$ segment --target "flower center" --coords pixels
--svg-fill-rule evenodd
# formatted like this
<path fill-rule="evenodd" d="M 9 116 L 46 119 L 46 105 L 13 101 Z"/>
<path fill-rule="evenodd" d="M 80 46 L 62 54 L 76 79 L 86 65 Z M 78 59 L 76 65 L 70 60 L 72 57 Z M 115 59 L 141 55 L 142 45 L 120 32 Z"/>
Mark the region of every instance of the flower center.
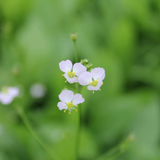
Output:
<path fill-rule="evenodd" d="M 69 78 L 73 78 L 75 76 L 75 72 L 69 71 L 67 73 L 69 77 Z"/>
<path fill-rule="evenodd" d="M 88 83 L 94 87 L 96 87 L 98 83 L 98 80 L 94 80 L 91 82 Z"/>
<path fill-rule="evenodd" d="M 70 108 L 74 107 L 74 104 L 72 102 L 68 102 L 67 105 L 68 108 Z"/>
<path fill-rule="evenodd" d="M 8 88 L 7 87 L 3 87 L 5 88 L 2 88 L 2 92 L 5 94 L 9 93 L 8 92 Z"/>

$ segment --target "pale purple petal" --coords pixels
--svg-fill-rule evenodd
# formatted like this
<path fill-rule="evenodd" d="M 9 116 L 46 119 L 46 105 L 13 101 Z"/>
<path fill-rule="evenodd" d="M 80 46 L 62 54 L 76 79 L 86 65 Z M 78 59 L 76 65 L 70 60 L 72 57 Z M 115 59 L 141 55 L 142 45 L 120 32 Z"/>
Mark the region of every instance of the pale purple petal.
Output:
<path fill-rule="evenodd" d="M 11 96 L 7 94 L 0 93 L 0 99 L 1 103 L 5 105 L 10 104 L 13 100 L 13 96 Z"/>
<path fill-rule="evenodd" d="M 72 62 L 69 60 L 65 60 L 67 61 L 61 61 L 59 64 L 60 70 L 64 72 L 71 71 L 72 67 Z"/>
<path fill-rule="evenodd" d="M 64 76 L 69 83 L 73 83 L 78 82 L 78 78 L 74 77 L 73 78 L 69 78 L 68 74 L 66 73 L 65 72 Z"/>
<path fill-rule="evenodd" d="M 86 88 L 89 90 L 93 90 L 91 91 L 98 90 L 101 88 L 97 85 L 96 87 L 95 87 L 91 85 L 90 85 Z"/>
<path fill-rule="evenodd" d="M 92 76 L 94 79 L 95 80 L 99 79 L 101 82 L 105 77 L 105 70 L 104 69 L 99 67 L 100 68 L 94 68 L 91 72 Z"/>
<path fill-rule="evenodd" d="M 16 87 L 9 87 L 8 90 L 8 94 L 14 97 L 18 96 L 19 94 L 19 89 Z"/>
<path fill-rule="evenodd" d="M 57 105 L 60 110 L 65 109 L 67 109 L 67 105 L 63 102 L 58 102 L 58 104 Z M 66 107 L 65 108 L 65 106 L 66 106 Z"/>
<path fill-rule="evenodd" d="M 73 103 L 75 106 L 79 104 L 84 102 L 85 101 L 81 94 L 78 93 L 74 95 L 73 99 Z"/>
<path fill-rule="evenodd" d="M 72 101 L 74 94 L 72 91 L 68 90 L 63 90 L 59 95 L 59 99 L 63 102 L 67 103 Z"/>
<path fill-rule="evenodd" d="M 90 81 L 91 83 L 92 81 L 92 76 L 90 72 L 86 71 L 87 72 L 83 72 L 83 73 L 79 75 L 78 80 L 81 85 L 88 85 Z"/>
<path fill-rule="evenodd" d="M 77 76 L 79 75 L 87 70 L 85 66 L 80 63 L 75 63 L 73 66 L 73 73 L 74 71 Z"/>

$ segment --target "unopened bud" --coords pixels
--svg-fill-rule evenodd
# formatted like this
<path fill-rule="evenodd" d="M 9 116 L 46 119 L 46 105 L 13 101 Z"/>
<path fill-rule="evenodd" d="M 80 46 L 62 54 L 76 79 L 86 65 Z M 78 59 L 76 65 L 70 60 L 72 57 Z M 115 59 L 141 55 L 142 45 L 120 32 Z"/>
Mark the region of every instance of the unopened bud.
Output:
<path fill-rule="evenodd" d="M 12 72 L 16 77 L 19 73 L 20 75 L 21 68 L 22 68 L 21 64 L 18 63 L 14 64 L 14 65 L 12 69 Z"/>
<path fill-rule="evenodd" d="M 87 59 L 84 59 L 79 62 L 86 67 L 88 71 L 91 71 L 93 66 L 94 65 L 90 63 Z"/>
<path fill-rule="evenodd" d="M 12 72 L 14 75 L 18 75 L 19 73 L 19 69 L 16 67 L 15 66 L 12 70 Z"/>
<path fill-rule="evenodd" d="M 73 33 L 70 34 L 71 40 L 75 42 L 76 41 L 78 36 L 77 33 L 71 34 Z"/>
<path fill-rule="evenodd" d="M 79 62 L 84 65 L 89 63 L 90 62 L 86 59 L 84 59 Z"/>

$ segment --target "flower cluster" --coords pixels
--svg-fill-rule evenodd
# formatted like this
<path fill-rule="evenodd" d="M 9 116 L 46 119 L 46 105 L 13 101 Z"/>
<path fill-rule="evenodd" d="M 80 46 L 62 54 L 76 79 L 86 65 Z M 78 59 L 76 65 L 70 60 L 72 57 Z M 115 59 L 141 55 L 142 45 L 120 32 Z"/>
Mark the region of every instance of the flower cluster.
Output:
<path fill-rule="evenodd" d="M 67 81 L 72 84 L 74 83 L 78 83 L 83 86 L 87 86 L 88 91 L 89 90 L 92 90 L 93 92 L 97 90 L 102 90 L 99 88 L 103 85 L 103 81 L 105 77 L 105 71 L 104 69 L 99 67 L 97 68 L 92 69 L 91 72 L 87 71 L 87 70 L 86 66 L 85 66 L 80 63 L 75 63 L 74 66 L 70 60 L 65 60 L 67 61 L 61 61 L 59 64 L 59 69 L 65 73 L 61 75 L 64 76 L 66 80 L 65 82 L 67 82 Z M 60 110 L 63 110 L 63 108 L 65 113 L 68 108 L 70 114 L 71 112 L 71 110 L 74 109 L 76 110 L 75 106 L 76 106 L 79 104 L 84 102 L 84 99 L 81 94 L 78 94 L 80 93 L 74 95 L 74 94 L 72 91 L 68 90 L 63 90 L 59 96 L 59 99 L 62 101 L 57 104 Z"/>
<path fill-rule="evenodd" d="M 72 63 L 70 60 L 66 60 L 59 63 L 60 70 L 64 72 L 63 76 L 66 78 L 66 81 L 64 82 L 68 81 L 70 83 L 80 82 L 78 83 L 83 86 L 88 85 L 87 89 L 90 90 L 94 91 L 95 90 L 99 90 L 103 83 L 103 79 L 105 78 L 105 71 L 104 69 L 99 67 L 100 68 L 95 68 L 90 71 L 92 72 L 88 72 L 86 67 L 80 63 L 75 63 L 73 66 Z"/>
<path fill-rule="evenodd" d="M 16 87 L 6 87 L 2 88 L 2 91 L 0 93 L 0 102 L 5 105 L 6 105 L 12 102 L 14 98 L 18 96 L 19 94 L 19 89 Z"/>

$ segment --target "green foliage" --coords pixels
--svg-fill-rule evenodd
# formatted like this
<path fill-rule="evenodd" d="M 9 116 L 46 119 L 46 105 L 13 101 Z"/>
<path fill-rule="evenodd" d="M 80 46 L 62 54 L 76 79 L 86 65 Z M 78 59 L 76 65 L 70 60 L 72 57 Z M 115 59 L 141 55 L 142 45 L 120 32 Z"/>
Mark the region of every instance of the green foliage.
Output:
<path fill-rule="evenodd" d="M 62 0 L 58 1 L 50 0 L 2 0 L 0 3 L 0 71 L 1 75 L 0 82 L 0 87 L 19 85 L 22 93 L 21 97 L 14 100 L 12 104 L 5 106 L 0 103 L 0 160 L 51 160 L 44 149 L 39 145 L 28 131 L 15 109 L 17 105 L 25 109 L 25 111 L 36 132 L 45 144 L 47 144 L 57 155 L 59 160 L 74 160 L 75 154 L 75 148 L 77 113 L 73 111 L 71 115 L 64 113 L 57 108 L 58 96 L 63 88 L 71 88 L 72 86 L 64 83 L 64 79 L 58 65 L 60 61 L 68 59 L 74 61 L 74 45 L 70 38 L 70 33 L 78 33 L 77 45 L 79 62 L 82 59 L 86 59 L 90 62 L 88 68 L 93 67 L 103 67 L 106 72 L 106 76 L 102 90 L 93 94 L 83 87 L 82 92 L 86 101 L 80 106 L 82 110 L 82 128 L 80 138 L 79 160 L 85 160 L 94 159 L 110 150 L 124 140 L 131 134 L 135 134 L 135 140 L 119 158 L 121 160 L 160 160 L 159 147 L 159 114 L 160 76 L 160 1 L 156 0 L 100 0 L 96 1 L 84 0 Z M 38 82 L 44 84 L 48 90 L 44 97 L 37 99 L 31 97 L 29 90 L 32 85 Z M 14 76 L 15 67 L 19 73 Z"/>

